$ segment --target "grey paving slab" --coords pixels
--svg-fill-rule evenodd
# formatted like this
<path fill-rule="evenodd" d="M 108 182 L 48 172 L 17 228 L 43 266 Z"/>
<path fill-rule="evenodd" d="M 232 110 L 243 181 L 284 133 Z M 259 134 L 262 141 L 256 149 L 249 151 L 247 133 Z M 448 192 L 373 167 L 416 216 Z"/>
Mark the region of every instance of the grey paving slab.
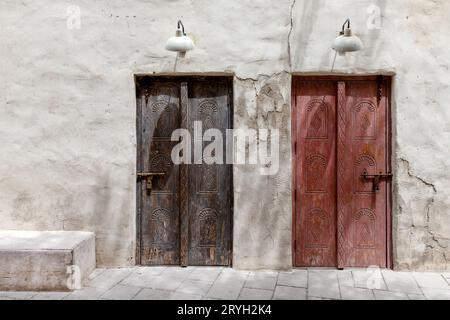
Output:
<path fill-rule="evenodd" d="M 173 292 L 164 290 L 151 289 L 143 288 L 137 295 L 133 297 L 133 300 L 168 300 L 170 299 Z"/>
<path fill-rule="evenodd" d="M 35 295 L 30 299 L 33 300 L 61 300 L 63 299 L 71 293 L 72 292 L 39 292 L 39 293 Z"/>
<path fill-rule="evenodd" d="M 219 275 L 216 280 L 217 281 L 236 280 L 243 280 L 243 281 L 247 280 L 248 276 L 249 276 L 250 272 L 231 269 L 229 268 L 224 268 Z"/>
<path fill-rule="evenodd" d="M 181 284 L 177 289 L 176 291 L 182 293 L 205 296 L 207 292 L 208 292 L 212 285 L 212 283 L 210 282 L 206 282 L 195 280 L 190 280 L 188 279 L 181 283 Z"/>
<path fill-rule="evenodd" d="M 162 277 L 171 278 L 175 278 L 184 280 L 185 279 L 195 270 L 195 267 L 186 267 L 182 268 L 178 267 L 169 267 L 162 271 L 161 275 Z"/>
<path fill-rule="evenodd" d="M 353 278 L 354 279 L 355 287 L 362 288 L 382 290 L 387 290 L 387 287 L 384 281 L 381 269 L 375 268 L 367 268 L 369 269 L 364 269 L 352 270 Z"/>
<path fill-rule="evenodd" d="M 409 294 L 407 295 L 410 300 L 426 300 L 426 297 L 424 295 L 420 294 Z"/>
<path fill-rule="evenodd" d="M 203 296 L 199 295 L 191 294 L 180 292 L 175 292 L 170 295 L 170 299 L 173 300 L 201 300 Z"/>
<path fill-rule="evenodd" d="M 151 269 L 144 270 L 140 269 L 133 272 L 123 279 L 120 283 L 120 284 L 130 286 L 142 287 L 151 288 L 152 284 L 155 280 L 157 278 L 158 278 L 161 272 L 152 272 Z"/>
<path fill-rule="evenodd" d="M 307 300 L 332 300 L 332 299 L 317 297 L 309 296 L 308 295 Z"/>
<path fill-rule="evenodd" d="M 207 282 L 211 282 L 211 283 L 215 281 L 224 268 L 220 267 L 197 267 L 196 269 L 191 272 L 187 278 L 187 279 L 192 280 L 197 280 Z"/>
<path fill-rule="evenodd" d="M 378 290 L 373 290 L 374 295 L 376 300 L 409 300 L 407 294 L 399 292 L 395 292 Z"/>
<path fill-rule="evenodd" d="M 105 293 L 108 289 L 101 288 L 89 287 L 85 287 L 80 290 L 76 290 L 70 293 L 70 294 L 63 298 L 63 300 L 95 300 L 99 299 L 101 295 Z"/>
<path fill-rule="evenodd" d="M 0 291 L 0 300 L 19 300 L 40 299 L 61 300 L 129 299 L 148 300 L 166 299 L 187 300 L 209 299 L 213 300 L 224 299 L 266 300 L 271 299 L 330 299 L 361 300 L 374 299 L 381 300 L 422 300 L 426 299 L 441 300 L 450 300 L 450 282 L 449 273 L 417 272 L 400 272 L 388 270 L 373 273 L 375 269 L 361 269 L 355 268 L 342 270 L 313 268 L 309 269 L 295 269 L 290 272 L 258 271 L 251 272 L 219 267 L 190 267 L 186 268 L 174 267 L 131 267 L 133 268 L 98 269 L 92 274 L 83 289 L 70 292 L 60 292 Z M 379 286 L 375 285 L 379 280 Z"/>
<path fill-rule="evenodd" d="M 277 285 L 284 286 L 301 287 L 306 288 L 308 283 L 308 271 L 305 269 L 295 269 L 291 272 L 280 272 L 278 276 L 278 280 Z"/>
<path fill-rule="evenodd" d="M 22 300 L 26 300 L 30 299 L 37 294 L 38 294 L 38 292 L 26 291 L 0 291 L 0 297 L 4 298 Z"/>
<path fill-rule="evenodd" d="M 337 270 L 327 269 L 308 269 L 308 295 L 316 297 L 320 297 L 334 299 L 340 299 L 340 292 L 337 275 Z"/>
<path fill-rule="evenodd" d="M 105 271 L 107 269 L 105 268 L 98 268 L 94 270 L 88 277 L 89 280 L 91 280 L 95 278 Z"/>
<path fill-rule="evenodd" d="M 307 294 L 306 288 L 293 287 L 285 286 L 281 286 L 277 285 L 275 289 L 275 291 L 273 297 L 274 300 L 306 300 Z"/>
<path fill-rule="evenodd" d="M 422 273 L 417 272 L 413 272 L 412 274 L 420 288 L 426 288 L 445 289 L 450 290 L 450 286 L 442 275 L 438 273 L 428 273 L 420 272 Z"/>
<path fill-rule="evenodd" d="M 103 294 L 100 298 L 100 299 L 107 300 L 131 300 L 142 289 L 137 287 L 121 285 L 119 284 L 110 289 Z"/>
<path fill-rule="evenodd" d="M 242 300 L 268 300 L 272 299 L 273 294 L 273 290 L 269 290 L 250 288 L 243 288 L 240 294 L 239 299 Z"/>
<path fill-rule="evenodd" d="M 164 290 L 170 291 L 174 291 L 180 287 L 184 280 L 181 277 L 177 278 L 171 278 L 165 277 L 161 275 L 156 277 L 151 281 L 149 283 L 149 287 L 153 289 Z"/>
<path fill-rule="evenodd" d="M 372 290 L 363 288 L 357 288 L 345 286 L 340 288 L 341 294 L 341 298 L 344 300 L 374 300 L 375 298 L 373 293 Z"/>
<path fill-rule="evenodd" d="M 422 288 L 423 292 L 426 298 L 432 300 L 450 300 L 450 290 L 440 289 L 426 288 Z"/>
<path fill-rule="evenodd" d="M 343 271 L 338 271 L 337 275 L 338 277 L 338 282 L 340 287 L 354 287 L 355 285 L 353 277 L 352 272 L 348 270 L 341 270 Z"/>
<path fill-rule="evenodd" d="M 422 292 L 418 286 L 416 281 L 410 272 L 395 272 L 391 270 L 382 270 L 383 277 L 385 281 L 387 287 L 389 291 L 408 293 L 417 294 L 422 294 Z"/>
<path fill-rule="evenodd" d="M 244 285 L 245 281 L 246 280 L 240 279 L 233 278 L 235 279 L 226 279 L 216 280 L 208 292 L 206 297 L 222 299 L 227 299 L 234 300 L 238 298 L 241 291 Z"/>
<path fill-rule="evenodd" d="M 116 268 L 112 269 L 107 269 L 90 281 L 88 281 L 86 285 L 90 287 L 102 288 L 106 289 L 110 289 L 128 276 L 134 271 L 134 268 Z"/>
<path fill-rule="evenodd" d="M 248 276 L 246 281 L 244 287 L 249 288 L 259 289 L 274 290 L 277 283 L 278 273 L 274 272 L 253 272 L 248 275 Z"/>

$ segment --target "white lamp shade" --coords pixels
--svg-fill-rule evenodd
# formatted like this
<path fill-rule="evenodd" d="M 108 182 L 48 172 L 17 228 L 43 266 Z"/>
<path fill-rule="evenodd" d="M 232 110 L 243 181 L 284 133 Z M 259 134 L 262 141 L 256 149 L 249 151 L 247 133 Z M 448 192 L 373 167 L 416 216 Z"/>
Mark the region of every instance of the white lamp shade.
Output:
<path fill-rule="evenodd" d="M 182 35 L 178 32 L 177 31 L 177 35 L 169 38 L 165 46 L 166 50 L 180 52 L 185 52 L 194 48 L 194 46 L 193 42 L 188 36 Z"/>
<path fill-rule="evenodd" d="M 352 34 L 351 30 L 349 28 L 345 29 L 344 34 L 339 36 L 334 40 L 332 48 L 340 53 L 359 51 L 359 50 L 363 49 L 363 45 L 361 40 L 356 36 Z"/>

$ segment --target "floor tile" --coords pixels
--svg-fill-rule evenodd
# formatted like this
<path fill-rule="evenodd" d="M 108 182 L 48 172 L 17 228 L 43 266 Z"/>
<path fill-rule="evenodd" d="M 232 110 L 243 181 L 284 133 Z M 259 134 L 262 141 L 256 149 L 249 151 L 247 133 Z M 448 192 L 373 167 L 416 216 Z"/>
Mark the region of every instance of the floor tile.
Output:
<path fill-rule="evenodd" d="M 375 298 L 373 293 L 372 290 L 363 288 L 356 288 L 350 287 L 346 286 L 348 287 L 342 287 L 340 288 L 341 292 L 341 298 L 344 300 L 374 300 Z"/>
<path fill-rule="evenodd" d="M 426 300 L 426 297 L 424 295 L 420 294 L 409 294 L 407 295 L 410 300 Z"/>
<path fill-rule="evenodd" d="M 76 290 L 72 292 L 68 295 L 63 298 L 63 300 L 95 300 L 99 299 L 99 297 L 107 291 L 107 289 L 91 287 L 85 287 L 80 290 Z"/>
<path fill-rule="evenodd" d="M 195 267 L 187 267 L 183 268 L 179 267 L 167 267 L 160 275 L 163 277 L 181 279 L 183 280 L 187 278 L 195 269 Z"/>
<path fill-rule="evenodd" d="M 411 273 L 407 272 L 395 272 L 391 270 L 381 270 L 387 287 L 389 291 L 408 293 L 417 294 L 422 294 L 422 292 L 418 286 L 414 278 Z"/>
<path fill-rule="evenodd" d="M 248 288 L 261 289 L 270 290 L 274 290 L 277 283 L 277 278 L 278 274 L 276 273 L 258 273 L 252 272 L 254 273 L 250 273 L 245 283 L 244 287 Z"/>
<path fill-rule="evenodd" d="M 141 288 L 129 286 L 119 285 L 117 285 L 112 288 L 104 293 L 100 298 L 100 299 L 107 300 L 131 300 L 141 289 Z"/>
<path fill-rule="evenodd" d="M 305 288 L 307 287 L 308 279 L 308 271 L 303 269 L 296 269 L 298 270 L 294 270 L 291 272 L 281 272 L 279 273 L 277 285 L 284 286 L 301 287 Z"/>
<path fill-rule="evenodd" d="M 381 290 L 387 290 L 387 287 L 384 281 L 381 269 L 377 268 L 368 268 L 366 269 L 362 269 L 352 270 L 353 277 L 355 285 L 355 287 L 362 288 Z"/>
<path fill-rule="evenodd" d="M 445 289 L 450 290 L 450 286 L 449 285 L 442 275 L 438 273 L 427 273 L 423 272 L 419 273 L 417 272 L 413 272 L 412 274 L 419 286 L 419 287 L 424 288 Z"/>
<path fill-rule="evenodd" d="M 149 283 L 149 288 L 161 290 L 176 291 L 174 290 L 178 289 L 183 282 L 183 278 L 171 278 L 165 277 L 161 275 L 161 276 L 156 277 L 151 281 Z"/>
<path fill-rule="evenodd" d="M 274 293 L 273 298 L 275 300 L 306 300 L 306 288 L 293 287 L 283 286 L 277 286 Z"/>
<path fill-rule="evenodd" d="M 337 275 L 338 277 L 338 282 L 340 287 L 354 287 L 355 285 L 353 277 L 352 272 L 347 270 L 342 270 L 344 271 L 338 271 Z"/>
<path fill-rule="evenodd" d="M 340 299 L 340 293 L 337 275 L 337 270 L 327 269 L 308 269 L 308 295 L 310 296 L 327 298 L 334 299 Z"/>
<path fill-rule="evenodd" d="M 170 295 L 170 299 L 173 300 L 201 300 L 203 296 L 199 295 L 186 293 L 180 292 L 175 292 Z"/>
<path fill-rule="evenodd" d="M 212 285 L 212 283 L 195 280 L 188 280 L 190 279 L 186 280 L 178 287 L 176 291 L 182 293 L 199 295 L 204 296 L 208 292 Z"/>
<path fill-rule="evenodd" d="M 90 287 L 95 287 L 99 288 L 110 289 L 132 273 L 135 270 L 132 268 L 116 268 L 112 269 L 108 269 L 103 272 L 87 283 L 86 285 Z"/>
<path fill-rule="evenodd" d="M 405 293 L 397 292 L 386 291 L 378 290 L 373 290 L 374 295 L 376 300 L 407 300 L 409 299 L 407 295 Z"/>
<path fill-rule="evenodd" d="M 39 293 L 40 292 L 28 291 L 0 291 L 0 297 L 13 299 L 22 300 L 28 300 L 35 296 L 35 295 Z"/>
<path fill-rule="evenodd" d="M 439 289 L 427 288 L 423 288 L 423 292 L 426 298 L 430 300 L 450 300 L 450 290 Z"/>
<path fill-rule="evenodd" d="M 249 288 L 243 288 L 243 289 L 240 294 L 239 299 L 242 300 L 271 300 L 273 295 L 273 290 L 268 290 Z"/>
<path fill-rule="evenodd" d="M 192 280 L 197 280 L 207 282 L 214 282 L 222 271 L 224 269 L 221 267 L 198 267 L 192 272 L 191 272 L 187 278 L 187 279 Z"/>
<path fill-rule="evenodd" d="M 151 289 L 144 288 L 135 296 L 134 296 L 133 300 L 168 300 L 174 292 L 161 290 Z"/>
<path fill-rule="evenodd" d="M 40 292 L 32 297 L 32 300 L 61 300 L 63 299 L 71 293 L 72 292 Z"/>
<path fill-rule="evenodd" d="M 223 299 L 227 299 L 234 300 L 238 298 L 241 291 L 244 285 L 245 280 L 237 279 L 230 279 L 228 280 L 216 280 L 208 292 L 206 296 L 207 297 Z"/>

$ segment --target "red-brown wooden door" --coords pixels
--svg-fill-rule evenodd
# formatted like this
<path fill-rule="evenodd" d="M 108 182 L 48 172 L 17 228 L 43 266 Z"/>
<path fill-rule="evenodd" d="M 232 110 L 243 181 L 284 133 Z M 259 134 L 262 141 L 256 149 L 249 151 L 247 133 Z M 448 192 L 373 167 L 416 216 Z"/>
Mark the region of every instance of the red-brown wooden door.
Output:
<path fill-rule="evenodd" d="M 390 190 L 390 176 L 382 176 L 378 179 L 374 179 L 374 175 L 390 173 L 389 155 L 389 121 L 388 80 L 381 78 L 317 78 L 293 78 L 293 127 L 294 155 L 293 160 L 294 172 L 294 262 L 295 266 L 340 267 L 357 267 L 376 266 L 385 267 L 389 266 Z M 365 172 L 368 178 L 362 177 Z"/>

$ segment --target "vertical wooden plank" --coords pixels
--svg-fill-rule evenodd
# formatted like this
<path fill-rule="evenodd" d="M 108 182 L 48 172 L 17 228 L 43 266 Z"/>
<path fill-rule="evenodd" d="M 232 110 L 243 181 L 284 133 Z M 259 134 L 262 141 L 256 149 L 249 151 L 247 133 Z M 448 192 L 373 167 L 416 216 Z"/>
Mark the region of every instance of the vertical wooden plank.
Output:
<path fill-rule="evenodd" d="M 338 268 L 344 268 L 346 263 L 345 242 L 345 219 L 347 208 L 346 196 L 348 191 L 345 188 L 344 183 L 346 179 L 346 160 L 347 155 L 346 148 L 346 130 L 347 132 L 346 123 L 346 105 L 345 82 L 339 81 L 337 85 L 337 115 L 338 113 L 337 122 L 337 259 Z"/>
<path fill-rule="evenodd" d="M 331 81 L 299 81 L 296 99 L 296 133 L 297 151 L 295 155 L 296 179 L 296 231 L 296 266 L 307 267 L 334 267 L 336 263 L 336 238 L 335 234 L 336 222 L 335 218 L 336 206 L 335 172 L 336 158 L 336 139 L 335 128 L 336 96 L 335 83 Z"/>
<path fill-rule="evenodd" d="M 381 83 L 375 80 L 361 80 L 357 81 L 347 81 L 345 87 L 345 107 L 346 125 L 345 148 L 345 160 L 347 172 L 343 180 L 337 182 L 347 192 L 342 205 L 346 205 L 343 215 L 345 244 L 344 253 L 344 267 L 357 267 L 378 266 L 384 269 L 387 265 L 386 238 L 387 199 L 388 185 L 386 179 L 381 179 L 378 185 L 379 190 L 375 190 L 373 179 L 363 179 L 362 175 L 365 171 L 370 175 L 385 174 L 388 170 L 387 160 L 386 127 L 386 91 Z"/>
<path fill-rule="evenodd" d="M 136 168 L 137 172 L 142 171 L 142 152 L 140 149 L 142 145 L 142 111 L 143 95 L 141 89 L 137 83 L 136 94 L 136 139 L 137 143 L 136 152 Z M 141 262 L 141 243 L 142 239 L 141 230 L 141 219 L 142 201 L 141 196 L 142 182 L 140 179 L 136 179 L 136 238 L 135 259 L 135 263 L 140 266 Z"/>
<path fill-rule="evenodd" d="M 151 190 L 147 190 L 146 178 L 140 179 L 137 184 L 140 202 L 140 247 L 141 265 L 179 265 L 179 219 L 178 186 L 179 176 L 178 169 L 171 160 L 171 150 L 175 144 L 171 140 L 171 132 L 179 127 L 179 83 L 172 81 L 163 81 L 155 79 L 142 80 L 142 90 L 140 91 L 141 111 L 140 138 L 138 148 L 139 168 L 140 172 L 164 173 L 164 176 L 153 177 Z"/>
<path fill-rule="evenodd" d="M 189 194 L 188 190 L 189 182 L 189 164 L 182 164 L 179 166 L 180 174 L 179 184 L 180 200 L 180 263 L 183 267 L 188 265 L 188 254 L 189 232 Z M 180 128 L 189 130 L 188 118 L 189 120 L 189 107 L 188 86 L 188 82 L 181 82 L 180 101 L 180 112 L 181 116 L 180 123 Z"/>
<path fill-rule="evenodd" d="M 228 164 L 206 164 L 203 158 L 202 164 L 193 164 L 189 166 L 189 191 L 189 265 L 230 265 L 231 226 L 231 172 Z M 188 126 L 192 129 L 196 120 L 202 123 L 202 136 L 207 129 L 217 129 L 222 133 L 222 137 L 226 137 L 226 130 L 230 123 L 230 108 L 229 83 L 227 79 L 215 78 L 213 82 L 210 78 L 198 78 L 192 80 L 189 85 L 189 106 L 190 110 L 188 118 Z M 198 141 L 196 143 L 203 143 L 203 149 L 211 143 Z M 223 154 L 225 154 L 225 146 L 223 146 Z"/>

